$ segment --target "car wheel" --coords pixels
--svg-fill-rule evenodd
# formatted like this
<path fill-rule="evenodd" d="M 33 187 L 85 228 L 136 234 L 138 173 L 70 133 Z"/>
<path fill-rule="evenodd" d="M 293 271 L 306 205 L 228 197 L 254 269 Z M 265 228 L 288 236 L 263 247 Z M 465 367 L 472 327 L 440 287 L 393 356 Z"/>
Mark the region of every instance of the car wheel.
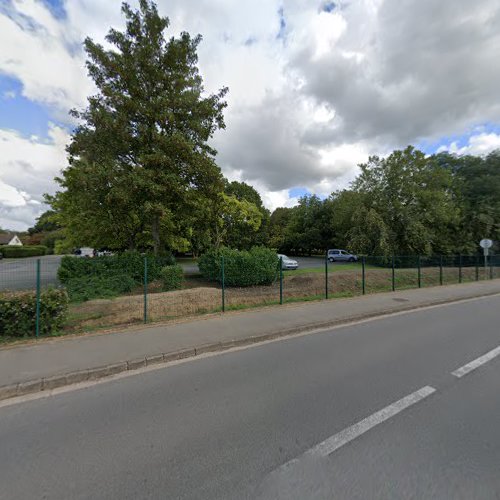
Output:
<path fill-rule="evenodd" d="M 328 260 L 332 263 L 336 260 L 332 257 L 331 256 Z"/>
<path fill-rule="evenodd" d="M 349 263 L 350 261 L 351 263 L 356 261 L 355 260 L 353 257 L 350 257 L 349 259 Z"/>

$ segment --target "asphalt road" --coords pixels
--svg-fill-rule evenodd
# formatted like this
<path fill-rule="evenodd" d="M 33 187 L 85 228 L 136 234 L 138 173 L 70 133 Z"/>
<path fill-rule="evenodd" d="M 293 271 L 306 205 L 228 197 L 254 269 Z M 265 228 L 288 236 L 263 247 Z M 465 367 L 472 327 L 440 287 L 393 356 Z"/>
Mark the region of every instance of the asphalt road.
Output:
<path fill-rule="evenodd" d="M 148 498 L 213 499 L 326 499 L 389 498 L 492 499 L 500 497 L 500 356 L 498 328 L 500 297 L 496 296 L 399 315 L 162 368 L 82 389 L 0 408 L 0 499 Z M 461 371 L 456 370 L 487 353 L 492 354 Z"/>
<path fill-rule="evenodd" d="M 39 258 L 41 262 L 40 269 L 41 286 L 57 285 L 57 271 L 60 264 L 61 256 L 50 255 L 48 256 L 23 258 L 15 259 L 4 259 L 0 260 L 0 290 L 24 290 L 36 288 L 36 262 Z"/>

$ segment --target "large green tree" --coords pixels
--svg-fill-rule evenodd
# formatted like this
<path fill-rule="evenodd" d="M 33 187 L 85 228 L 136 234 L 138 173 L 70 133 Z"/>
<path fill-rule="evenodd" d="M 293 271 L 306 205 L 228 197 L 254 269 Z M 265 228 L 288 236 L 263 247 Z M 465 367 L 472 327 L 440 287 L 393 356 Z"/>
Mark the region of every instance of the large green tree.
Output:
<path fill-rule="evenodd" d="M 270 216 L 270 212 L 264 206 L 260 195 L 255 188 L 244 182 L 235 181 L 231 182 L 226 181 L 225 192 L 227 195 L 233 197 L 240 202 L 247 212 L 256 210 L 260 215 L 260 223 L 257 228 L 255 224 L 250 224 L 243 218 L 235 219 L 227 219 L 230 226 L 227 230 L 225 245 L 232 248 L 241 249 L 249 249 L 254 246 L 259 246 L 267 244 Z M 254 217 L 258 214 L 254 213 Z"/>
<path fill-rule="evenodd" d="M 367 163 L 360 165 L 361 172 L 352 185 L 354 191 L 363 195 L 362 202 L 351 234 L 352 243 L 358 251 L 368 253 L 376 251 L 385 255 L 392 253 L 400 255 L 409 255 L 453 252 L 461 243 L 455 239 L 460 220 L 460 211 L 452 192 L 453 179 L 451 173 L 421 152 L 411 147 L 401 151 L 395 151 L 386 158 L 371 157 Z"/>
<path fill-rule="evenodd" d="M 460 231 L 460 236 L 467 251 L 477 251 L 480 239 L 487 238 L 500 241 L 500 150 L 492 152 L 485 156 L 476 156 L 468 155 L 460 156 L 447 153 L 436 154 L 433 158 L 436 163 L 452 172 L 454 180 L 453 189 L 454 196 L 461 208 L 462 221 Z"/>
<path fill-rule="evenodd" d="M 216 130 L 224 127 L 223 113 L 227 89 L 223 88 L 216 94 L 206 95 L 197 66 L 197 49 L 202 36 L 191 37 L 188 33 L 166 38 L 169 20 L 159 15 L 155 4 L 149 0 L 140 0 L 137 12 L 125 3 L 121 7 L 127 23 L 124 32 L 111 28 L 105 39 L 112 48 L 106 48 L 87 37 L 84 43 L 88 58 L 86 67 L 98 90 L 97 94 L 89 98 L 87 109 L 71 112 L 80 122 L 68 147 L 69 165 L 58 180 L 62 189 L 48 200 L 59 214 L 59 220 L 76 242 L 112 247 L 133 247 L 152 245 L 156 253 L 167 247 L 175 249 L 186 245 L 193 230 L 193 216 L 220 196 L 223 189 L 223 177 L 215 161 L 216 152 L 208 143 Z M 206 231 L 214 221 L 206 220 Z"/>
<path fill-rule="evenodd" d="M 28 233 L 31 235 L 44 232 L 48 232 L 55 231 L 61 228 L 57 221 L 57 214 L 52 210 L 46 210 L 37 218 L 34 226 L 28 229 Z"/>

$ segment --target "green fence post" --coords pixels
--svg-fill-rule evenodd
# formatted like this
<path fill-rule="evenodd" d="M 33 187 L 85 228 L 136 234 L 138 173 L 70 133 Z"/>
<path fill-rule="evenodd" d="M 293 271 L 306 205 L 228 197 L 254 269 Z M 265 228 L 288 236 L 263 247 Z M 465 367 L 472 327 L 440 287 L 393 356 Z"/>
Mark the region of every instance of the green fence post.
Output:
<path fill-rule="evenodd" d="M 144 306 L 143 317 L 144 323 L 147 323 L 148 319 L 148 298 L 147 294 L 148 290 L 148 265 L 147 256 L 144 256 L 144 281 L 143 279 L 144 288 L 143 293 L 144 291 L 144 298 L 143 302 Z"/>
<path fill-rule="evenodd" d="M 221 258 L 221 274 L 222 294 L 222 312 L 225 312 L 225 268 L 224 255 L 222 255 Z"/>
<path fill-rule="evenodd" d="M 462 254 L 459 254 L 459 283 L 462 283 Z"/>
<path fill-rule="evenodd" d="M 365 268 L 366 264 L 365 260 L 365 256 L 362 256 L 362 293 L 364 296 L 366 292 L 365 281 Z"/>
<path fill-rule="evenodd" d="M 328 299 L 328 255 L 326 252 L 325 257 L 325 298 Z"/>
<path fill-rule="evenodd" d="M 282 263 L 283 265 L 283 259 L 284 258 L 280 257 L 279 262 L 280 282 L 280 305 L 284 304 L 283 303 L 283 268 Z"/>
<path fill-rule="evenodd" d="M 394 293 L 395 289 L 395 257 L 396 256 L 392 255 L 392 290 Z"/>
<path fill-rule="evenodd" d="M 41 260 L 37 258 L 36 265 L 36 336 L 38 339 L 40 332 L 40 295 L 41 289 L 40 291 L 41 286 L 40 279 L 40 272 Z"/>
<path fill-rule="evenodd" d="M 493 259 L 492 257 L 494 256 L 490 256 L 489 260 L 490 272 L 490 279 L 493 279 Z"/>
<path fill-rule="evenodd" d="M 439 281 L 440 285 L 443 285 L 443 256 L 441 255 L 440 254 L 439 272 Z"/>
<path fill-rule="evenodd" d="M 476 255 L 475 264 L 475 280 L 478 281 L 479 281 L 479 255 Z"/>
<path fill-rule="evenodd" d="M 421 258 L 419 254 L 417 261 L 418 259 L 418 288 L 421 288 Z"/>

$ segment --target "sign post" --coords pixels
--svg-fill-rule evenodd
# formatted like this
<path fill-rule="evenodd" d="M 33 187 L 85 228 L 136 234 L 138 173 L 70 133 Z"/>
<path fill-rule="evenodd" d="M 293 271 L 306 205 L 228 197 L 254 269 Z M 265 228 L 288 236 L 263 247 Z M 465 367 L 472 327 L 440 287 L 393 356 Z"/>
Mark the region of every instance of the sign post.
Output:
<path fill-rule="evenodd" d="M 479 242 L 482 249 L 483 247 L 484 261 L 484 266 L 485 278 L 486 280 L 488 276 L 487 272 L 488 262 L 489 248 L 491 248 L 493 244 L 493 241 L 489 239 L 483 239 Z"/>

